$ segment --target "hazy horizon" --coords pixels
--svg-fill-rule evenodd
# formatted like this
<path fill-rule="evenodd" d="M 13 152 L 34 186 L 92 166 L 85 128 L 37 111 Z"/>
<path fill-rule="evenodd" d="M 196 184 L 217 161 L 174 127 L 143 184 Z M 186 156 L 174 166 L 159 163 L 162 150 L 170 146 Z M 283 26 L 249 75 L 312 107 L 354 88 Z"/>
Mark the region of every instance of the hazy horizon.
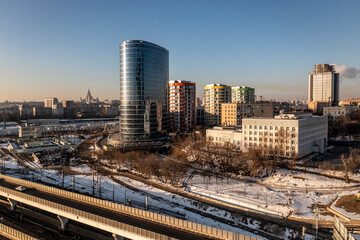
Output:
<path fill-rule="evenodd" d="M 360 48 L 358 42 L 360 35 L 358 24 L 360 20 L 357 10 L 360 6 L 360 1 L 348 1 L 340 3 L 336 1 L 290 1 L 280 0 L 275 3 L 270 1 L 183 1 L 179 2 L 163 1 L 109 1 L 105 2 L 95 1 L 51 1 L 46 0 L 20 1 L 0 0 L 0 30 L 2 34 L 0 41 L 0 102 L 8 101 L 42 101 L 47 97 L 56 97 L 60 100 L 78 100 L 85 97 L 89 86 L 93 96 L 103 100 L 119 99 L 119 44 L 128 39 L 139 39 L 152 42 L 168 49 L 170 53 L 170 80 L 177 79 L 188 80 L 197 83 L 197 96 L 203 98 L 203 88 L 206 84 L 221 83 L 233 86 L 238 85 L 246 85 L 256 88 L 256 95 L 269 99 L 290 100 L 294 99 L 307 100 L 308 75 L 312 70 L 314 64 L 322 63 L 337 64 L 336 70 L 341 73 L 340 99 L 360 97 Z"/>

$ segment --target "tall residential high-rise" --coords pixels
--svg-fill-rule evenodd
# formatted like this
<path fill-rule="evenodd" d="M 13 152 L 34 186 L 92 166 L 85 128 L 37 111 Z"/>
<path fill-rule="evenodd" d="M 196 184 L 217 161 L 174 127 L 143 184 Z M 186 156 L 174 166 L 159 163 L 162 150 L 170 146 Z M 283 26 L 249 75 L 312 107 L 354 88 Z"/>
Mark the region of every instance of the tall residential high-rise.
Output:
<path fill-rule="evenodd" d="M 207 126 L 211 126 L 218 125 L 221 123 L 221 103 L 229 103 L 231 100 L 231 87 L 223 84 L 209 84 L 204 87 L 204 97 L 205 119 L 205 123 Z"/>
<path fill-rule="evenodd" d="M 255 101 L 255 90 L 256 89 L 245 86 L 236 86 L 231 88 L 231 98 L 233 103 L 254 103 Z"/>
<path fill-rule="evenodd" d="M 174 131 L 179 131 L 181 132 L 194 130 L 195 126 L 195 106 L 196 88 L 196 84 L 189 81 L 179 80 L 174 80 L 169 82 L 169 98 L 170 124 L 170 128 Z"/>
<path fill-rule="evenodd" d="M 119 126 L 120 136 L 122 143 L 131 142 L 150 141 L 159 139 L 168 131 L 169 127 L 168 87 L 169 81 L 169 52 L 164 48 L 152 43 L 140 40 L 128 40 L 120 44 L 120 121 Z"/>
<path fill-rule="evenodd" d="M 327 64 L 316 64 L 314 67 L 313 72 L 309 74 L 308 100 L 310 102 L 316 101 L 319 102 L 328 102 L 329 105 L 334 106 L 338 105 L 339 99 L 339 73 L 335 72 L 334 66 Z"/>
<path fill-rule="evenodd" d="M 58 99 L 56 98 L 45 98 L 44 103 L 44 107 L 47 108 L 52 108 L 52 106 L 58 104 Z"/>

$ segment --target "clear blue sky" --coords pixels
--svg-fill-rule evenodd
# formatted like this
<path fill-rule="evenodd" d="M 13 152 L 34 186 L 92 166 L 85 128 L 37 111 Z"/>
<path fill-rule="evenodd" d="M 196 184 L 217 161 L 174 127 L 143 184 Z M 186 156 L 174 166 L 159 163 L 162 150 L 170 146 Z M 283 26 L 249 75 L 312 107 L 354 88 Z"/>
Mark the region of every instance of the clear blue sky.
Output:
<path fill-rule="evenodd" d="M 198 95 L 202 97 L 204 85 L 211 83 L 222 83 L 230 85 L 248 85 L 256 88 L 256 94 L 261 95 L 268 99 L 306 99 L 308 74 L 316 63 L 334 63 L 351 67 L 360 68 L 360 1 L 301 0 L 205 1 L 145 1 L 111 1 L 67 0 L 63 1 L 43 0 L 0 0 L 0 101 L 9 100 L 42 100 L 46 97 L 53 96 L 63 99 L 78 99 L 85 96 L 89 86 L 94 96 L 103 99 L 119 99 L 119 44 L 128 39 L 143 39 L 160 45 L 170 50 L 170 79 L 183 79 L 196 82 Z M 360 75 L 353 79 L 343 78 L 340 91 L 340 98 L 360 97 Z"/>

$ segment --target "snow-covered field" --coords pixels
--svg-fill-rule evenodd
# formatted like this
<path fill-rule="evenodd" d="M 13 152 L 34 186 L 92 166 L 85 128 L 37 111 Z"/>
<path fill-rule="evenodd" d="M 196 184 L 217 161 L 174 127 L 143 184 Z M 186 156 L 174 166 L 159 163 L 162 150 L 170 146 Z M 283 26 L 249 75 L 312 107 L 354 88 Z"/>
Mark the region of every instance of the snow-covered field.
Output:
<path fill-rule="evenodd" d="M 94 170 L 85 164 L 83 164 L 75 167 L 70 167 L 71 170 L 79 173 L 92 173 L 93 171 Z"/>
<path fill-rule="evenodd" d="M 301 219 L 315 219 L 315 203 L 325 206 L 331 203 L 337 197 L 356 193 L 360 188 L 355 183 L 347 184 L 343 181 L 311 173 L 306 173 L 281 169 L 271 176 L 262 179 L 250 178 L 243 180 L 212 178 L 205 177 L 197 172 L 190 178 L 186 180 L 186 190 L 192 193 L 204 196 L 244 208 L 248 208 L 268 214 L 283 216 L 289 216 Z M 129 198 L 133 206 L 144 209 L 147 195 L 149 209 L 153 211 L 228 230 L 252 236 L 257 235 L 215 220 L 211 216 L 220 217 L 235 224 L 258 229 L 260 225 L 258 221 L 244 222 L 235 215 L 225 211 L 199 203 L 140 182 L 121 176 L 114 177 L 140 191 L 134 191 L 114 182 L 111 178 L 95 175 L 94 180 L 92 175 L 83 175 L 94 172 L 91 168 L 84 164 L 70 167 L 74 171 L 80 174 L 75 176 L 64 175 L 64 186 L 70 190 L 74 187 L 78 192 L 93 194 L 92 186 L 94 185 L 94 193 L 96 197 L 101 197 L 105 199 L 114 200 L 119 203 L 128 203 Z M 10 156 L 3 156 L 0 160 L 5 160 L 6 174 L 29 179 L 33 178 L 32 172 L 20 170 L 22 167 L 18 165 L 16 159 Z M 52 170 L 36 170 L 34 176 L 36 180 L 60 186 L 62 185 L 61 172 Z M 324 220 L 332 220 L 331 216 L 321 207 L 319 219 Z M 359 215 L 346 212 L 342 209 L 338 209 L 333 206 L 334 209 L 351 218 L 360 219 Z M 3 143 L 0 147 L 5 147 Z"/>
<path fill-rule="evenodd" d="M 119 177 L 119 179 L 145 191 L 154 194 L 148 195 L 149 210 L 160 212 L 170 216 L 181 217 L 190 221 L 196 222 L 207 225 L 255 237 L 260 237 L 260 236 L 241 229 L 214 220 L 184 209 L 183 204 L 188 207 L 197 208 L 199 207 L 192 205 L 192 202 L 186 199 L 176 196 L 164 191 L 142 185 L 142 183 Z M 107 177 L 99 176 L 94 176 L 95 196 L 103 198 L 103 199 L 114 200 L 119 203 L 129 203 L 128 199 L 131 199 L 131 205 L 145 209 L 145 194 L 142 192 L 138 192 L 125 188 Z M 75 182 L 75 190 L 84 193 L 92 194 L 92 176 L 78 175 L 74 177 L 66 175 L 64 178 L 64 187 L 68 189 L 73 189 L 73 179 Z M 62 183 L 61 174 L 57 171 L 45 170 L 47 171 L 37 171 L 35 175 L 35 179 L 52 184 L 61 185 Z M 207 209 L 217 216 L 220 214 L 226 214 L 223 212 L 217 212 L 213 209 Z M 80 171 L 84 169 L 82 165 L 79 169 L 73 167 L 75 171 Z M 231 219 L 229 215 L 229 220 Z"/>
<path fill-rule="evenodd" d="M 188 187 L 187 186 L 188 191 L 201 195 L 209 197 L 217 200 L 246 208 L 252 209 L 263 212 L 267 214 L 272 214 L 285 217 L 289 215 L 291 209 L 287 206 L 288 198 L 282 194 L 279 193 L 259 184 L 245 181 L 229 179 L 230 180 L 215 178 L 205 178 L 199 175 L 195 175 L 191 180 L 187 181 Z"/>
<path fill-rule="evenodd" d="M 194 193 L 212 198 L 224 202 L 243 207 L 252 209 L 269 214 L 273 214 L 283 216 L 291 216 L 296 218 L 315 219 L 315 204 L 323 205 L 327 205 L 333 201 L 336 197 L 348 194 L 354 190 L 345 191 L 343 187 L 348 186 L 355 188 L 356 184 L 345 184 L 344 181 L 333 179 L 313 174 L 286 170 L 280 170 L 272 176 L 257 181 L 259 182 L 239 180 L 221 180 L 213 178 L 209 179 L 199 175 L 195 175 L 192 179 L 188 181 L 188 190 Z M 332 220 L 332 217 L 326 213 L 322 214 L 322 209 L 320 212 L 319 219 L 326 220 Z"/>
<path fill-rule="evenodd" d="M 281 187 L 297 188 L 308 189 L 320 190 L 347 187 L 356 186 L 356 183 L 352 183 L 346 184 L 343 180 L 333 179 L 328 178 L 330 177 L 320 176 L 315 174 L 299 172 L 300 171 L 292 171 L 281 169 L 276 172 L 276 173 L 269 177 L 263 179 L 263 182 L 267 184 L 274 185 Z"/>

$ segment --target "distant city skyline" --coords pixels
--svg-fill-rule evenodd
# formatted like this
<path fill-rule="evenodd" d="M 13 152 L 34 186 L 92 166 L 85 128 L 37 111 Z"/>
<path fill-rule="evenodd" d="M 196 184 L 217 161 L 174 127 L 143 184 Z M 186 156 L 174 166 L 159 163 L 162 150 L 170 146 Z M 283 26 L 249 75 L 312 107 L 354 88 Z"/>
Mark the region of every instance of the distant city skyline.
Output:
<path fill-rule="evenodd" d="M 42 101 L 47 97 L 55 97 L 61 100 L 78 100 L 85 97 L 89 86 L 93 96 L 103 100 L 119 99 L 119 44 L 128 39 L 144 40 L 156 43 L 169 50 L 170 62 L 170 80 L 182 79 L 197 83 L 197 96 L 203 98 L 203 89 L 206 84 L 219 83 L 231 86 L 244 85 L 256 88 L 256 96 L 262 96 L 266 99 L 290 100 L 294 99 L 307 100 L 308 76 L 312 71 L 314 65 L 322 63 L 336 64 L 335 70 L 340 73 L 340 99 L 360 97 L 360 48 L 358 44 L 360 33 L 358 26 L 360 19 L 357 10 L 360 6 L 360 2 L 355 0 L 343 2 L 333 1 L 265 1 L 183 1 L 179 2 L 163 1 L 109 1 L 105 3 L 98 1 L 49 1 L 45 0 L 27 1 L 0 0 L 0 30 L 2 37 L 0 41 L 0 101 Z"/>

